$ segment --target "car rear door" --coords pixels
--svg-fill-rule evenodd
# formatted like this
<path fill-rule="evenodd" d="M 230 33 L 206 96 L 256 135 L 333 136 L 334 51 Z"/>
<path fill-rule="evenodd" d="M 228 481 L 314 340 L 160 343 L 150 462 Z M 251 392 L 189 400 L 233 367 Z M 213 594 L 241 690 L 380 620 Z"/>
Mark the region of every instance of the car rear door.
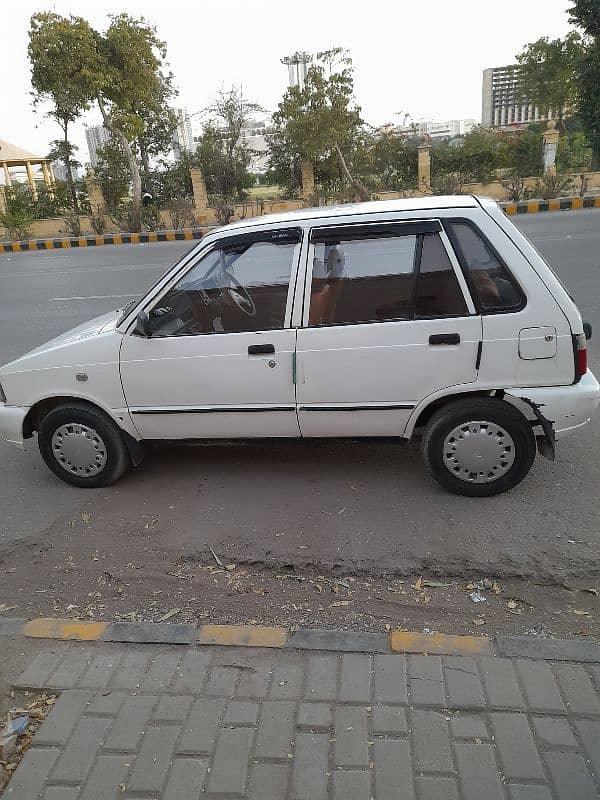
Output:
<path fill-rule="evenodd" d="M 308 253 L 303 322 L 297 337 L 297 397 L 299 422 L 302 436 L 401 436 L 414 406 L 433 392 L 454 385 L 476 381 L 481 338 L 481 317 L 476 313 L 461 271 L 438 219 L 406 222 L 328 226 L 312 229 Z"/>

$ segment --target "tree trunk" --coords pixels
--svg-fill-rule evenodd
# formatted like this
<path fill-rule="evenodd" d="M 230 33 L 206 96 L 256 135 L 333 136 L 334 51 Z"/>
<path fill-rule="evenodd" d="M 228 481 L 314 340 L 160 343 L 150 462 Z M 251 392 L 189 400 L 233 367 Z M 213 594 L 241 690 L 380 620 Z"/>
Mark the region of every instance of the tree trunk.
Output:
<path fill-rule="evenodd" d="M 142 206 L 141 197 L 142 190 L 141 185 L 141 176 L 137 162 L 129 141 L 125 135 L 112 121 L 104 106 L 103 100 L 98 96 L 98 102 L 105 126 L 117 139 L 123 148 L 130 173 L 132 184 L 132 200 L 130 216 L 130 227 L 132 232 L 140 232 L 142 224 L 141 217 Z"/>
<path fill-rule="evenodd" d="M 80 212 L 76 188 L 73 180 L 70 156 L 70 144 L 68 138 L 68 121 L 64 120 L 62 124 L 64 143 L 63 161 L 66 172 L 66 180 L 70 195 L 74 214 L 79 215 Z"/>
<path fill-rule="evenodd" d="M 334 146 L 344 172 L 346 176 L 362 201 L 369 201 L 371 198 L 369 192 L 361 181 L 351 175 L 340 148 L 337 142 Z"/>
<path fill-rule="evenodd" d="M 146 145 L 142 138 L 139 138 L 138 141 L 140 153 L 144 183 L 147 184 L 150 171 L 149 162 L 149 158 Z"/>

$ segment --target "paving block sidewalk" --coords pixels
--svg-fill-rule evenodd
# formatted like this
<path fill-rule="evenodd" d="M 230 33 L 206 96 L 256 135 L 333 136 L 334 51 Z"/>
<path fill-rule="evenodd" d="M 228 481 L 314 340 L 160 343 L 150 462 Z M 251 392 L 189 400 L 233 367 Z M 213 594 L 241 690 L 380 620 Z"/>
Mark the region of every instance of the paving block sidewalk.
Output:
<path fill-rule="evenodd" d="M 486 657 L 345 653 L 260 648 L 126 645 L 55 643 L 42 650 L 16 682 L 23 688 L 60 690 L 59 698 L 5 791 L 6 800 L 183 800 L 245 798 L 256 800 L 588 800 L 600 797 L 600 664 Z"/>

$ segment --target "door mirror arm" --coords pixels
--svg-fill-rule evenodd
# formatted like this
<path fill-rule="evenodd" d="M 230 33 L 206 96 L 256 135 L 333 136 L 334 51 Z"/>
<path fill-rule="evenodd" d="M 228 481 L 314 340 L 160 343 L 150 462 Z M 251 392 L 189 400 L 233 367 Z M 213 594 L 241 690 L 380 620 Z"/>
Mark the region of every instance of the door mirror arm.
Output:
<path fill-rule="evenodd" d="M 140 336 L 144 338 L 152 338 L 152 332 L 149 315 L 146 311 L 140 311 L 137 316 L 135 327 L 133 331 L 134 335 Z"/>

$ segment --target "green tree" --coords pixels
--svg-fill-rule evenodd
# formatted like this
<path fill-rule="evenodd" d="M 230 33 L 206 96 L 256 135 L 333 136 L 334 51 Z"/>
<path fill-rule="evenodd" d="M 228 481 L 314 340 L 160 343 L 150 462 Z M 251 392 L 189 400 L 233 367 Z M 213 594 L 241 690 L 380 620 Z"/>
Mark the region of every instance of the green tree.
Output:
<path fill-rule="evenodd" d="M 562 39 L 551 40 L 545 37 L 527 45 L 517 57 L 519 68 L 519 82 L 522 96 L 538 107 L 545 114 L 551 113 L 558 118 L 559 129 L 564 130 L 563 119 L 565 112 L 575 108 L 578 95 L 578 67 L 584 47 L 582 38 L 579 33 L 572 31 Z"/>
<path fill-rule="evenodd" d="M 391 191 L 401 191 L 417 188 L 417 165 L 418 161 L 417 142 L 414 138 L 407 139 L 392 133 L 384 133 L 381 135 L 373 138 L 370 153 L 371 169 L 375 184 L 375 188 Z"/>
<path fill-rule="evenodd" d="M 273 132 L 270 138 L 271 164 L 276 168 L 286 161 L 293 166 L 295 176 L 302 160 L 312 162 L 317 175 L 319 165 L 332 157 L 336 158 L 344 178 L 350 185 L 359 198 L 365 200 L 371 197 L 361 180 L 350 172 L 349 164 L 360 143 L 363 125 L 360 110 L 353 98 L 354 87 L 352 62 L 347 52 L 339 47 L 317 54 L 317 61 L 309 68 L 303 89 L 297 86 L 288 88 L 273 116 Z"/>
<path fill-rule="evenodd" d="M 590 169 L 591 159 L 591 148 L 588 139 L 584 132 L 580 130 L 568 132 L 560 138 L 558 145 L 556 161 L 556 165 L 558 173 L 575 172 L 584 172 Z"/>
<path fill-rule="evenodd" d="M 98 149 L 98 159 L 95 172 L 103 194 L 107 209 L 110 214 L 115 214 L 128 193 L 130 184 L 130 171 L 126 156 L 119 140 L 112 135 L 104 146 Z"/>
<path fill-rule="evenodd" d="M 247 189 L 254 184 L 254 179 L 249 170 L 252 156 L 252 152 L 242 134 L 242 130 L 251 115 L 262 110 L 257 104 L 246 100 L 241 90 L 233 87 L 228 91 L 219 93 L 213 104 L 206 110 L 208 118 L 204 126 L 193 160 L 202 170 L 207 190 L 221 223 L 227 223 L 232 216 L 235 202 L 244 198 Z"/>
<path fill-rule="evenodd" d="M 541 127 L 536 124 L 532 124 L 522 132 L 508 135 L 504 139 L 504 145 L 502 159 L 502 165 L 520 177 L 540 176 L 543 171 L 543 139 Z"/>
<path fill-rule="evenodd" d="M 141 229 L 142 208 L 141 203 L 142 181 L 133 143 L 146 130 L 144 116 L 149 110 L 158 111 L 162 98 L 169 94 L 171 76 L 163 73 L 167 45 L 157 38 L 156 30 L 142 19 L 135 19 L 123 13 L 112 17 L 105 35 L 95 34 L 98 50 L 102 58 L 101 70 L 95 95 L 105 126 L 116 138 L 125 156 L 130 173 L 132 188 L 132 200 L 129 215 L 132 230 L 137 231 Z"/>
<path fill-rule="evenodd" d="M 583 50 L 577 63 L 578 95 L 577 109 L 579 118 L 592 148 L 592 170 L 600 169 L 600 5 L 597 0 L 575 0 L 574 4 L 569 10 L 571 21 L 583 30 L 585 37 Z"/>
<path fill-rule="evenodd" d="M 96 83 L 96 76 L 100 68 L 100 62 L 93 33 L 87 22 L 80 17 L 72 16 L 65 18 L 51 12 L 45 12 L 32 15 L 30 26 L 28 53 L 31 65 L 31 80 L 35 105 L 48 101 L 53 105 L 48 114 L 60 125 L 63 135 L 60 157 L 65 166 L 67 183 L 70 191 L 72 208 L 76 215 L 79 211 L 78 198 L 72 174 L 72 147 L 69 141 L 69 127 L 90 105 Z"/>
<path fill-rule="evenodd" d="M 155 29 L 142 18 L 136 19 L 124 13 L 111 16 L 106 33 L 96 31 L 81 17 L 64 17 L 54 14 L 37 14 L 32 19 L 29 54 L 32 65 L 32 83 L 37 97 L 54 101 L 57 119 L 71 121 L 92 103 L 97 103 L 105 126 L 119 143 L 125 156 L 130 174 L 132 198 L 129 214 L 132 231 L 139 231 L 141 227 L 141 201 L 142 181 L 135 151 L 137 139 L 157 127 L 157 121 L 161 114 L 170 114 L 164 100 L 172 95 L 172 75 L 165 72 L 166 45 L 157 37 Z"/>

